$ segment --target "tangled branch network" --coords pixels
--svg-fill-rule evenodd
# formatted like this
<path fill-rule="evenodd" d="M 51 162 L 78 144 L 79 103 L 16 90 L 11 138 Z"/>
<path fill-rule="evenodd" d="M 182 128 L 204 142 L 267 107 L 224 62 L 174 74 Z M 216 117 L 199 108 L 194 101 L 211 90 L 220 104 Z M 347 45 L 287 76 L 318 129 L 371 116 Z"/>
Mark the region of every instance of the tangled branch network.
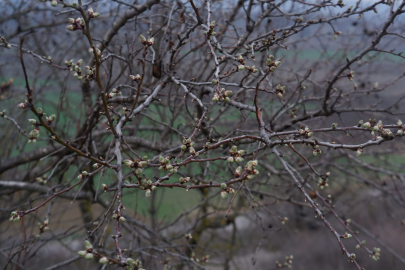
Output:
<path fill-rule="evenodd" d="M 294 267 L 301 269 L 403 269 L 405 264 L 403 244 L 405 220 L 404 125 L 400 119 L 405 114 L 403 80 L 404 1 L 320 0 L 237 0 L 230 1 L 198 0 L 112 0 L 63 0 L 17 1 L 5 0 L 0 10 L 5 11 L 0 21 L 0 102 L 2 109 L 0 176 L 0 262 L 4 269 L 277 269 Z"/>

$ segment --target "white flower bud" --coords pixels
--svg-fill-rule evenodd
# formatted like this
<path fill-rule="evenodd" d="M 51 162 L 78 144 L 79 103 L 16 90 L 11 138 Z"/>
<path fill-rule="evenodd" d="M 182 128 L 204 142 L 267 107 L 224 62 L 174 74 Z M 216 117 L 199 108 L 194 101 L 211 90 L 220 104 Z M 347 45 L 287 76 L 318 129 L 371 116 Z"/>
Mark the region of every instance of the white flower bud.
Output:
<path fill-rule="evenodd" d="M 20 103 L 16 106 L 19 108 L 24 109 L 28 107 L 29 106 L 25 103 Z"/>
<path fill-rule="evenodd" d="M 138 164 L 139 168 L 143 168 L 146 167 L 147 163 L 147 161 L 142 161 L 138 162 Z"/>
<path fill-rule="evenodd" d="M 145 193 L 146 198 L 147 197 L 150 197 L 151 195 L 151 190 L 147 189 Z"/>
<path fill-rule="evenodd" d="M 125 161 L 124 159 L 124 164 L 129 167 L 133 167 L 134 166 L 134 162 L 132 160 L 126 159 Z"/>
<path fill-rule="evenodd" d="M 237 167 L 236 171 L 235 169 L 235 174 L 237 177 L 241 175 L 239 174 L 241 174 L 243 169 L 242 168 L 240 165 L 239 167 Z"/>
<path fill-rule="evenodd" d="M 351 254 L 350 255 L 350 259 L 354 260 L 356 257 L 357 256 L 353 253 Z"/>

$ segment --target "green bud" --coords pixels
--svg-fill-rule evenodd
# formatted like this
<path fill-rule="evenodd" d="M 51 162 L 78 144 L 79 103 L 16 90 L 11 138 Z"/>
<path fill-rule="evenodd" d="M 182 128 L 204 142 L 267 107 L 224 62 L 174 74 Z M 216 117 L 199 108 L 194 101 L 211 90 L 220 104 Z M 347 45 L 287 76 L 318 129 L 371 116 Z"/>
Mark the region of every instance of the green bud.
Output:
<path fill-rule="evenodd" d="M 85 259 L 90 260 L 92 260 L 94 256 L 92 253 L 88 253 L 85 255 Z"/>
<path fill-rule="evenodd" d="M 104 257 L 100 259 L 99 262 L 99 263 L 103 265 L 107 263 L 108 261 L 109 260 L 105 257 Z"/>
<path fill-rule="evenodd" d="M 86 240 L 84 244 L 84 245 L 87 250 L 92 249 L 93 249 L 93 247 L 91 243 L 87 240 Z"/>
<path fill-rule="evenodd" d="M 143 170 L 139 168 L 135 171 L 135 174 L 139 177 L 141 177 L 143 173 Z"/>
<path fill-rule="evenodd" d="M 232 96 L 233 92 L 231 90 L 227 90 L 228 91 L 225 91 L 224 95 L 226 96 L 224 97 L 228 97 Z"/>
<path fill-rule="evenodd" d="M 232 147 L 230 151 L 231 154 L 235 154 L 237 151 L 237 146 L 235 145 L 233 146 Z"/>

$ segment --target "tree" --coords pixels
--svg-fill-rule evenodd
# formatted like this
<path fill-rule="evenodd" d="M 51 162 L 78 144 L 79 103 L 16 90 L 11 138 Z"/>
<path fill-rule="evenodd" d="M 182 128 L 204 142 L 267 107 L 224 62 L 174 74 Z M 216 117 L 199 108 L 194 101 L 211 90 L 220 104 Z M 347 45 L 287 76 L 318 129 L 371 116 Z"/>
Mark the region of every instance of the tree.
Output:
<path fill-rule="evenodd" d="M 2 131 L 0 171 L 1 215 L 1 262 L 5 269 L 73 269 L 73 262 L 78 269 L 269 269 L 290 268 L 294 257 L 296 269 L 382 269 L 403 269 L 405 258 L 398 239 L 404 237 L 405 175 L 403 171 L 403 124 L 399 118 L 403 115 L 404 95 L 400 85 L 403 79 L 401 43 L 405 37 L 402 25 L 405 2 L 386 0 L 372 2 L 300 0 L 200 1 L 193 0 L 99 1 L 42 0 L 38 1 L 3 1 L 4 16 L 0 21 L 1 84 Z"/>

